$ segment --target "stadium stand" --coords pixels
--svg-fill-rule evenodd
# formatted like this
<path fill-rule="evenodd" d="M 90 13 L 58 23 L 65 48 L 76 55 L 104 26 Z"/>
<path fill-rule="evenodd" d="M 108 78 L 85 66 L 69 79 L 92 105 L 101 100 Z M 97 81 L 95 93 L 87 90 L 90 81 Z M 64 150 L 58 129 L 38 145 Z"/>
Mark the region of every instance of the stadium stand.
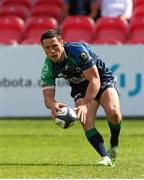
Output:
<path fill-rule="evenodd" d="M 1 4 L 0 9 L 0 16 L 16 16 L 21 18 L 25 21 L 28 17 L 29 16 L 29 12 L 27 8 L 21 5 L 4 5 L 2 6 Z"/>
<path fill-rule="evenodd" d="M 103 45 L 122 45 L 122 43 L 118 40 L 114 39 L 110 39 L 106 40 L 102 39 L 100 40 L 99 38 L 98 40 L 94 40 L 92 43 L 92 44 Z"/>
<path fill-rule="evenodd" d="M 55 6 L 61 9 L 62 11 L 63 7 L 63 3 L 64 5 L 63 0 L 36 0 L 35 5 L 35 6 L 39 6 L 43 5 L 49 7 Z"/>
<path fill-rule="evenodd" d="M 36 45 L 40 44 L 40 38 L 28 38 L 22 41 L 21 42 L 20 44 L 23 45 Z"/>
<path fill-rule="evenodd" d="M 133 45 L 140 44 L 144 44 L 144 39 L 130 39 L 128 40 L 127 40 L 125 44 Z"/>
<path fill-rule="evenodd" d="M 55 18 L 59 24 L 61 23 L 62 19 L 62 12 L 60 8 L 56 6 L 50 6 L 40 5 L 38 6 L 34 6 L 31 11 L 30 15 L 33 16 L 38 16 L 36 17 L 41 16 L 46 16 Z"/>
<path fill-rule="evenodd" d="M 33 5 L 31 0 L 3 0 L 1 4 L 2 6 L 7 5 L 19 5 L 23 6 L 29 10 L 31 9 Z"/>
<path fill-rule="evenodd" d="M 141 42 L 141 44 L 144 40 L 144 18 L 142 19 L 133 19 L 130 24 L 129 27 L 129 37 L 127 41 L 128 44 L 128 42 L 131 43 L 129 42 L 133 43 L 135 42 L 136 43 Z"/>
<path fill-rule="evenodd" d="M 101 18 L 97 20 L 96 24 L 95 33 L 95 38 L 93 42 L 104 41 L 111 42 L 113 41 L 114 43 L 114 40 L 123 43 L 125 42 L 127 37 L 128 29 L 127 25 L 121 20 L 118 18 L 101 17 Z"/>
<path fill-rule="evenodd" d="M 142 0 L 134 0 L 134 4 L 133 2 L 134 6 L 133 5 L 134 9 L 138 7 L 139 7 L 144 4 L 144 1 Z"/>
<path fill-rule="evenodd" d="M 22 33 L 24 24 L 23 20 L 18 17 L 14 17 L 15 16 L 11 17 L 0 17 L 0 35 L 1 43 L 3 39 L 3 42 L 9 42 L 7 41 L 11 42 L 9 41 L 14 40 L 19 43 L 20 43 L 22 37 Z"/>
<path fill-rule="evenodd" d="M 34 43 L 38 42 L 38 43 L 40 42 L 36 40 L 39 39 L 42 32 L 45 31 L 50 28 L 50 29 L 54 29 L 56 30 L 58 26 L 57 22 L 54 18 L 50 17 L 46 17 L 42 16 L 43 17 L 29 17 L 26 21 L 24 25 L 23 32 L 23 40 L 25 40 L 23 43 L 30 43 L 34 42 Z M 26 40 L 27 39 L 27 42 Z"/>
<path fill-rule="evenodd" d="M 144 32 L 144 0 L 133 0 L 134 4 L 132 18 L 128 24 L 124 24 L 120 19 L 116 18 L 102 17 L 95 21 L 87 16 L 70 16 L 63 20 L 63 10 L 64 4 L 63 0 L 0 0 L 0 44 L 12 45 L 21 44 L 39 44 L 40 42 L 39 38 L 42 32 L 50 28 L 57 30 L 60 30 L 63 39 L 66 42 L 72 41 L 73 42 L 85 42 L 95 44 L 109 44 L 113 45 L 130 44 L 144 44 L 144 40 L 143 36 Z M 16 25 L 15 19 L 19 18 L 19 25 Z M 10 22 L 9 18 L 12 18 L 13 26 Z M 6 38 L 5 34 L 9 34 Z"/>
<path fill-rule="evenodd" d="M 0 45 L 18 45 L 18 42 L 16 40 L 10 39 L 6 39 L 1 37 L 0 40 Z"/>
<path fill-rule="evenodd" d="M 63 20 L 63 21 L 61 25 L 61 34 L 64 41 L 81 41 L 89 43 L 91 43 L 93 38 L 95 26 L 95 23 L 92 18 L 91 18 L 87 16 L 70 16 Z"/>
<path fill-rule="evenodd" d="M 134 8 L 132 18 L 131 20 L 135 19 L 139 20 L 137 19 L 143 19 L 144 17 L 144 3 L 143 5 L 136 8 Z"/>

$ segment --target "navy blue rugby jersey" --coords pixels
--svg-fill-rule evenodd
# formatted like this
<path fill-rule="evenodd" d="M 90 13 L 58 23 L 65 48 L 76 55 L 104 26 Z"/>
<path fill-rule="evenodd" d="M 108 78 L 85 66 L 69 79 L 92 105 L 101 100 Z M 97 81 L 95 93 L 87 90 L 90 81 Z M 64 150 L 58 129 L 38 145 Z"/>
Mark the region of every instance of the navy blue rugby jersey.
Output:
<path fill-rule="evenodd" d="M 82 73 L 83 71 L 88 69 L 94 65 L 96 65 L 98 69 L 101 81 L 102 82 L 108 79 L 114 79 L 114 77 L 110 69 L 106 67 L 105 63 L 100 59 L 97 55 L 87 44 L 81 43 L 73 43 L 69 42 L 64 44 L 65 54 L 65 60 L 61 63 L 55 63 L 50 60 L 49 57 L 46 58 L 42 69 L 41 76 L 41 85 L 44 86 L 55 86 L 55 82 L 56 78 L 63 78 L 69 81 L 70 85 L 73 86 L 74 84 L 78 84 L 86 80 L 83 75 Z"/>

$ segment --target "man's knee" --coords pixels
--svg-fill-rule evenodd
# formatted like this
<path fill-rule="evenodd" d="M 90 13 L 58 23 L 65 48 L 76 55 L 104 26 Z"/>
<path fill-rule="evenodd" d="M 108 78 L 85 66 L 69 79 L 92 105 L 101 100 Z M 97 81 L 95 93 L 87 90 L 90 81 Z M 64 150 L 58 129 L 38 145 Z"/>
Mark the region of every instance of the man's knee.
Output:
<path fill-rule="evenodd" d="M 119 108 L 114 108 L 116 107 L 112 108 L 108 114 L 109 119 L 113 124 L 117 124 L 120 123 L 121 119 L 122 121 L 122 116 Z"/>
<path fill-rule="evenodd" d="M 87 130 L 91 129 L 95 127 L 95 118 L 87 117 L 86 123 L 85 124 L 81 123 L 83 127 L 84 131 L 89 131 Z"/>

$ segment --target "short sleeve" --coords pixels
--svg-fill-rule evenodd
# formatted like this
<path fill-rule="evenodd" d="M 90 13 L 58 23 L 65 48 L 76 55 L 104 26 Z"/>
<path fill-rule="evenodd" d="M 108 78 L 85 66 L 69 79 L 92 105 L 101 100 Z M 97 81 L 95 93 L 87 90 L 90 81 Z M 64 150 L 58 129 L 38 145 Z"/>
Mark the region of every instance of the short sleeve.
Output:
<path fill-rule="evenodd" d="M 41 73 L 41 85 L 42 87 L 49 86 L 55 86 L 55 78 L 53 76 L 53 72 L 52 63 L 47 59 L 46 59 L 43 67 Z"/>
<path fill-rule="evenodd" d="M 82 45 L 81 46 L 77 48 L 75 55 L 76 60 L 77 64 L 81 69 L 83 71 L 90 68 L 91 67 L 95 64 L 95 63 L 92 57 L 89 52 L 89 50 L 85 47 L 87 46 Z"/>

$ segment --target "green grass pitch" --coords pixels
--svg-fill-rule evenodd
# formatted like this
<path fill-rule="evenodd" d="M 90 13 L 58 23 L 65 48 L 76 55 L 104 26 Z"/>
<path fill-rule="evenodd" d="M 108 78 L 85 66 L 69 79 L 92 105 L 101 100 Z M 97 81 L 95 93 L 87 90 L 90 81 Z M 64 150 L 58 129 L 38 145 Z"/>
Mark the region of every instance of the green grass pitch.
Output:
<path fill-rule="evenodd" d="M 38 119 L 40 120 L 0 120 L 0 178 L 55 178 L 53 179 L 60 178 L 62 179 L 67 178 L 82 179 L 86 178 L 88 179 L 92 178 L 96 179 L 105 178 L 103 179 L 109 178 L 113 179 L 118 178 L 134 179 L 144 178 L 144 120 L 123 121 L 120 139 L 120 143 L 119 156 L 118 156 L 115 168 L 107 167 L 96 167 L 96 163 L 100 158 L 93 148 L 90 146 L 85 137 L 79 122 L 74 126 L 69 129 L 61 129 L 55 125 L 53 121 Z M 108 147 L 109 131 L 106 120 L 100 120 L 95 122 L 99 131 L 103 134 L 106 147 Z"/>

